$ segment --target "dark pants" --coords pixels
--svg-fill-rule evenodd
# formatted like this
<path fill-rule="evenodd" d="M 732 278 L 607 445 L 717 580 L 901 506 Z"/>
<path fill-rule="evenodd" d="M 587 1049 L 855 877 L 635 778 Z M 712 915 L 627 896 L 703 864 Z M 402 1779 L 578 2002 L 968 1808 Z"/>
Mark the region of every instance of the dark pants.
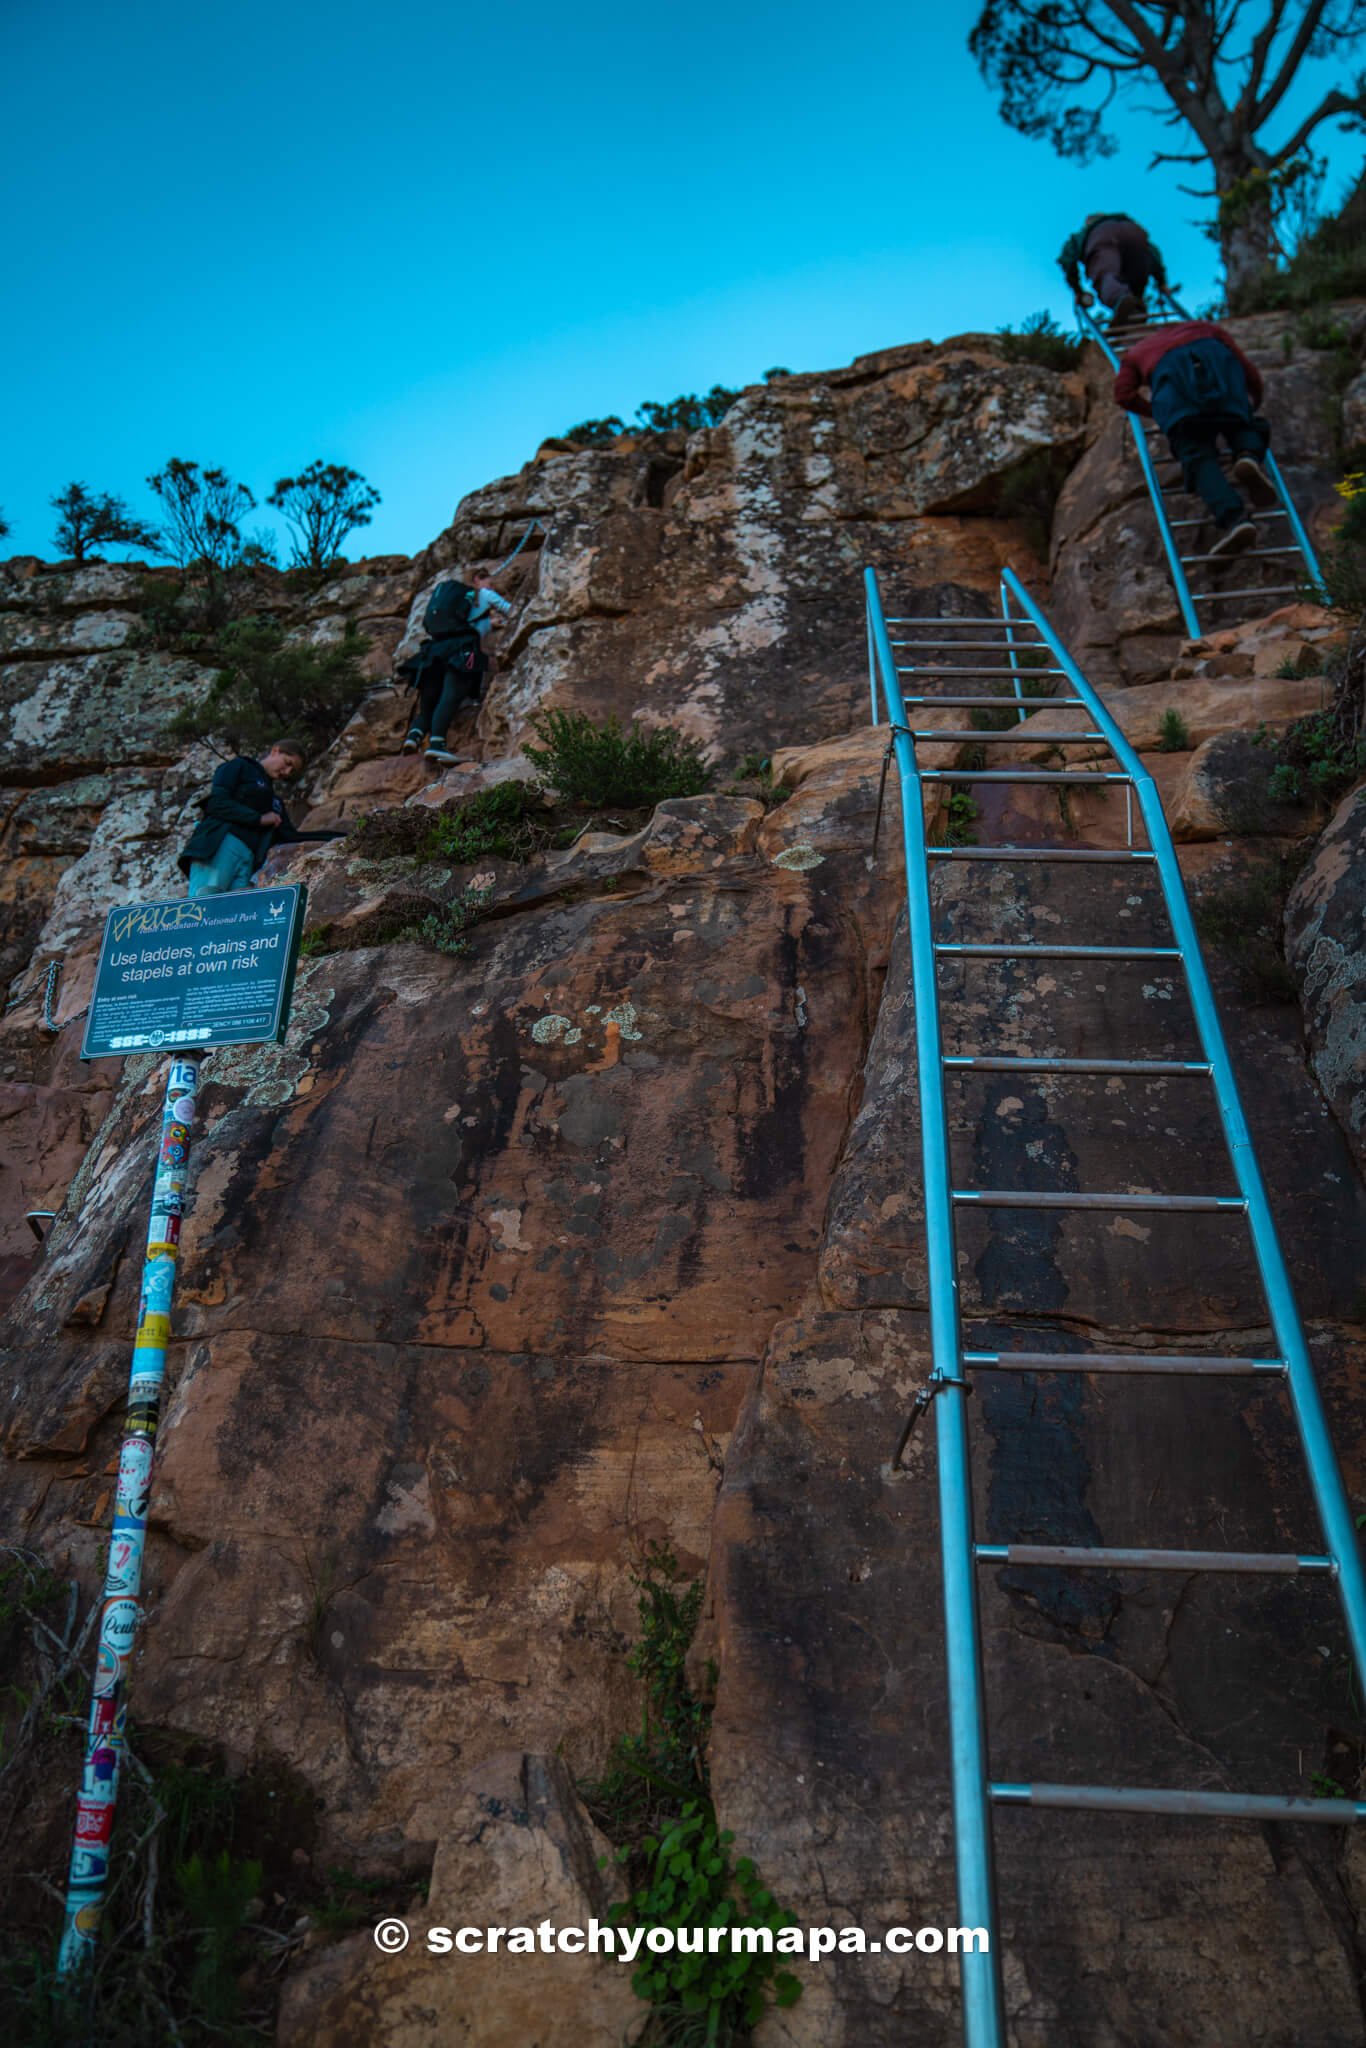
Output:
<path fill-rule="evenodd" d="M 1116 307 L 1127 291 L 1142 299 L 1152 273 L 1149 243 L 1144 231 L 1134 222 L 1116 219 L 1097 223 L 1088 236 L 1085 248 L 1084 265 L 1094 290 L 1109 309 Z"/>
<path fill-rule="evenodd" d="M 430 664 L 423 673 L 419 689 L 418 710 L 414 723 L 429 733 L 434 741 L 444 744 L 451 721 L 461 704 L 478 699 L 488 659 L 477 649 L 469 656 L 460 655 L 452 662 Z"/>
<path fill-rule="evenodd" d="M 1244 499 L 1221 467 L 1217 446 L 1221 436 L 1235 457 L 1246 454 L 1261 462 L 1270 442 L 1270 425 L 1263 417 L 1194 416 L 1174 422 L 1166 431 L 1171 454 L 1181 463 L 1185 488 L 1201 496 L 1221 529 L 1226 530 L 1248 515 Z"/>

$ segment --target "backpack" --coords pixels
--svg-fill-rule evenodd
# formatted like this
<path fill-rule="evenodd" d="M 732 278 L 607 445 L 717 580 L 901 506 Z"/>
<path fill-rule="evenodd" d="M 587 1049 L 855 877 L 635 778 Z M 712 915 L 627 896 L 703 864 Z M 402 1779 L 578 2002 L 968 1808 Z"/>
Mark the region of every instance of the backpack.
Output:
<path fill-rule="evenodd" d="M 478 643 L 477 632 L 470 622 L 469 609 L 477 594 L 473 589 L 454 579 L 439 583 L 429 600 L 423 620 L 423 630 L 432 640 L 461 638 L 473 645 Z"/>

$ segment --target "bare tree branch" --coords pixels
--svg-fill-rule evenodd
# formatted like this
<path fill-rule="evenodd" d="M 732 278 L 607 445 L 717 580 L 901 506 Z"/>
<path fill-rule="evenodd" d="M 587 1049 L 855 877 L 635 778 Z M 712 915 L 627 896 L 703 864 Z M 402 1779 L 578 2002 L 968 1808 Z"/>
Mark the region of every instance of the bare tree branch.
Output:
<path fill-rule="evenodd" d="M 1270 10 L 1266 21 L 1254 40 L 1250 50 L 1248 75 L 1235 112 L 1238 117 L 1254 126 L 1253 114 L 1264 77 L 1268 58 L 1283 21 L 1288 0 L 1271 0 Z"/>
<path fill-rule="evenodd" d="M 1321 23 L 1329 0 L 1309 0 L 1304 16 L 1284 55 L 1275 79 L 1267 92 L 1254 107 L 1249 126 L 1255 129 L 1262 126 L 1276 110 L 1296 76 L 1300 65 Z"/>
<path fill-rule="evenodd" d="M 1366 118 L 1366 91 L 1350 96 L 1335 90 L 1328 93 L 1315 111 L 1311 113 L 1271 160 L 1274 166 L 1279 166 L 1294 157 L 1305 144 L 1316 128 L 1325 120 L 1340 114 L 1349 114 Z"/>

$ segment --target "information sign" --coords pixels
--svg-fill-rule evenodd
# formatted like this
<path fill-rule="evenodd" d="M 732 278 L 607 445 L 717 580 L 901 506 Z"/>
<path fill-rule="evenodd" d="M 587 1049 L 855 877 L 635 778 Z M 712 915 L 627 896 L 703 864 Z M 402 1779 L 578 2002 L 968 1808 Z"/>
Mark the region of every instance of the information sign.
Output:
<path fill-rule="evenodd" d="M 281 1040 L 285 1032 L 306 905 L 306 888 L 292 885 L 115 908 L 108 913 L 81 1057 L 87 1059 L 159 1049 L 198 1048 Z"/>

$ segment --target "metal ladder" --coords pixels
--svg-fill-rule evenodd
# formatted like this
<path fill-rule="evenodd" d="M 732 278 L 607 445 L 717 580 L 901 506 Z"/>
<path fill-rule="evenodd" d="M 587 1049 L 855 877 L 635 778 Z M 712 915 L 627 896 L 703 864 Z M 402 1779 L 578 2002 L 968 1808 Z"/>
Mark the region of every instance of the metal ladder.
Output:
<path fill-rule="evenodd" d="M 994 1897 L 992 1807 L 1027 1806 L 1346 1824 L 1366 1819 L 1366 1801 L 1152 1788 L 994 1782 L 989 1773 L 976 1569 L 982 1564 L 1330 1575 L 1337 1581 L 1358 1680 L 1366 1697 L 1366 1588 L 1356 1531 L 1162 807 L 1152 777 L 1036 602 L 1010 569 L 1001 576 L 1002 618 L 884 618 L 876 574 L 868 568 L 865 579 L 874 724 L 884 709 L 901 784 L 928 1261 L 932 1372 L 918 1406 L 935 1410 L 958 1909 L 964 1926 L 988 1929 L 991 1952 L 960 1956 L 966 2048 L 1003 2048 L 1005 2031 Z M 966 1398 L 969 1372 L 1272 1376 L 1285 1384 L 1326 1544 L 1320 1554 L 1276 1554 L 978 1542 L 973 1528 Z M 964 1330 L 958 1295 L 955 1215 L 966 1207 L 1226 1213 L 1246 1220 L 1273 1335 L 1273 1355 L 1260 1357 L 1134 1352 L 1078 1354 L 976 1348 Z M 945 1083 L 973 1069 L 1144 1077 L 1192 1075 L 1209 1079 L 1231 1164 L 1237 1194 L 1038 1191 L 953 1185 Z M 989 1050 L 946 1058 L 940 1032 L 939 963 L 964 957 L 1160 961 L 1183 971 L 1199 1042 L 1197 1056 L 1186 1059 L 1005 1057 Z M 1172 942 L 1158 946 L 1004 943 L 953 945 L 935 938 L 930 864 L 963 860 L 1125 863 L 1157 878 Z M 1130 810 L 1127 848 L 1030 845 L 968 846 L 927 842 L 924 797 L 927 784 L 1015 782 L 1123 786 Z M 917 742 L 1011 743 L 1030 710 L 1088 712 L 1083 730 L 1030 731 L 1029 739 L 1059 746 L 1108 744 L 1114 770 L 930 769 L 918 764 Z M 941 731 L 914 716 L 926 706 L 1003 709 L 1016 719 L 1003 731 Z M 1025 704 L 1023 674 L 1043 674 L 1066 692 Z M 955 694 L 959 680 L 992 679 L 996 694 Z M 996 656 L 995 665 L 960 667 L 962 654 Z M 1148 843 L 1133 843 L 1134 805 Z"/>
<path fill-rule="evenodd" d="M 1322 589 L 1322 576 L 1314 549 L 1271 449 L 1260 464 L 1277 492 L 1276 507 L 1251 507 L 1250 516 L 1260 528 L 1264 522 L 1274 530 L 1254 548 L 1227 557 L 1182 552 L 1182 547 L 1198 541 L 1199 530 L 1213 524 L 1206 509 L 1194 517 L 1190 509 L 1202 503 L 1185 492 L 1179 478 L 1164 486 L 1157 463 L 1168 460 L 1164 435 L 1148 417 L 1131 412 L 1130 423 L 1187 635 L 1198 639 L 1204 630 L 1198 606 L 1219 608 L 1252 600 L 1283 599 L 1300 593 L 1300 582 L 1286 582 L 1264 586 L 1241 584 L 1231 588 L 1190 590 L 1187 569 L 1201 569 L 1203 580 L 1214 580 L 1222 567 L 1261 561 L 1284 562 L 1289 569 L 1297 559 L 1303 563 L 1308 582 Z M 1162 318 L 1103 328 L 1078 300 L 1075 310 L 1080 329 L 1100 346 L 1116 371 L 1126 347 L 1158 329 L 1179 324 L 1194 318 L 1174 297 L 1152 288 L 1163 309 Z M 1290 545 L 1277 538 L 1283 521 L 1288 528 Z M 1238 622 L 1221 611 L 1214 624 Z"/>

